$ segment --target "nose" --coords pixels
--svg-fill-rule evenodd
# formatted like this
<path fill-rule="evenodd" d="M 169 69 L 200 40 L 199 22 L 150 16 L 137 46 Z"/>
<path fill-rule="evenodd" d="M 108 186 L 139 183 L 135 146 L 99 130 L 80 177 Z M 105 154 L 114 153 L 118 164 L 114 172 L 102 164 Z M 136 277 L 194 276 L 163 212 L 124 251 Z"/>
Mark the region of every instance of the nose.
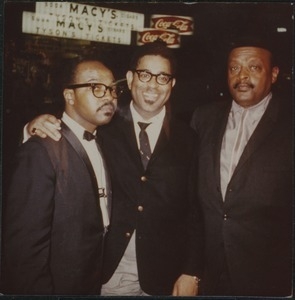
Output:
<path fill-rule="evenodd" d="M 109 89 L 107 89 L 105 94 L 101 99 L 101 104 L 104 105 L 109 104 L 116 101 L 116 98 L 113 97 L 111 93 L 111 90 Z"/>
<path fill-rule="evenodd" d="M 116 99 L 112 94 L 112 90 L 109 86 L 106 90 L 106 92 L 103 98 L 105 101 L 110 102 L 114 100 L 115 99 Z"/>
<path fill-rule="evenodd" d="M 156 80 L 156 75 L 152 75 L 152 77 L 150 81 L 148 82 L 149 86 L 154 87 L 156 87 L 158 84 Z"/>
<path fill-rule="evenodd" d="M 241 79 L 249 78 L 249 70 L 248 72 L 247 68 L 243 67 L 241 67 L 241 69 L 239 73 L 240 80 Z"/>

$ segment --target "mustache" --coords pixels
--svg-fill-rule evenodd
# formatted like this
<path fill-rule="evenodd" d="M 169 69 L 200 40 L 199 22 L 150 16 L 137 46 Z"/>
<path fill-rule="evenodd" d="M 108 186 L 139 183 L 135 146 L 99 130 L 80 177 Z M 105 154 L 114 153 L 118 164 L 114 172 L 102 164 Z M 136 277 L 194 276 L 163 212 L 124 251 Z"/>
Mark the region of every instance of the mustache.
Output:
<path fill-rule="evenodd" d="M 248 82 L 245 83 L 241 82 L 236 82 L 233 86 L 234 89 L 237 89 L 238 88 L 240 84 L 246 85 L 251 88 L 254 88 L 254 85 L 252 83 Z"/>
<path fill-rule="evenodd" d="M 105 102 L 107 103 L 103 103 L 101 106 L 100 105 L 96 111 L 98 112 L 99 111 L 104 107 L 107 106 L 111 106 L 114 111 L 115 111 L 116 108 L 113 102 Z"/>

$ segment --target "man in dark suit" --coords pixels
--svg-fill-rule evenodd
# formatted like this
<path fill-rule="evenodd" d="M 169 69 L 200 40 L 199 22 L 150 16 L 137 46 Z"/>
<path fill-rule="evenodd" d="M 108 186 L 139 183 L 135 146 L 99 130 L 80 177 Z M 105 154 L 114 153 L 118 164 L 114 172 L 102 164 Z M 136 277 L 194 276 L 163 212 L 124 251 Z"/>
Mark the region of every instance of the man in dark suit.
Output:
<path fill-rule="evenodd" d="M 201 228 L 196 198 L 193 192 L 193 186 L 188 183 L 195 153 L 195 137 L 193 131 L 187 126 L 170 117 L 166 105 L 175 82 L 175 60 L 170 49 L 158 42 L 139 47 L 132 60 L 126 76 L 129 89 L 131 90 L 132 100 L 129 106 L 122 108 L 112 121 L 102 132 L 106 157 L 110 167 L 112 183 L 114 188 L 114 200 L 112 220 L 106 243 L 104 266 L 104 278 L 106 283 L 102 288 L 102 295 L 167 295 L 192 296 L 196 294 L 201 270 Z M 146 130 L 151 150 L 145 163 L 145 150 L 141 146 L 141 122 L 147 124 Z"/>
<path fill-rule="evenodd" d="M 290 99 L 282 99 L 270 91 L 277 78 L 280 69 L 275 65 L 271 51 L 265 44 L 252 40 L 240 40 L 230 52 L 228 60 L 228 85 L 233 101 L 229 102 L 218 102 L 198 108 L 192 117 L 192 126 L 199 135 L 199 172 L 197 184 L 199 189 L 199 195 L 204 217 L 206 244 L 206 256 L 203 282 L 204 294 L 209 295 L 272 296 L 287 296 L 292 294 L 292 207 L 293 200 L 292 172 L 292 105 Z"/>
<path fill-rule="evenodd" d="M 88 58 L 74 62 L 65 73 L 67 80 L 63 92 L 65 103 L 65 110 L 62 117 L 60 142 L 35 136 L 21 146 L 12 164 L 12 175 L 3 206 L 3 224 L 1 283 L 1 292 L 5 294 L 42 295 L 79 295 L 99 294 L 101 283 L 103 246 L 106 229 L 109 224 L 109 210 L 111 195 L 107 170 L 104 164 L 104 160 L 95 140 L 93 139 L 97 126 L 109 123 L 116 109 L 118 92 L 113 84 L 114 80 L 113 74 L 102 62 Z"/>
<path fill-rule="evenodd" d="M 160 295 L 193 296 L 198 294 L 198 286 L 202 268 L 202 230 L 195 190 L 194 164 L 196 151 L 195 146 L 195 133 L 190 127 L 172 118 L 166 105 L 169 100 L 172 89 L 175 84 L 175 59 L 171 50 L 159 41 L 139 47 L 132 60 L 130 68 L 126 76 L 128 85 L 132 95 L 132 101 L 128 106 L 120 109 L 110 124 L 101 129 L 102 144 L 110 172 L 113 191 L 112 219 L 105 245 L 104 256 L 104 284 L 102 288 L 102 295 L 132 296 L 147 295 Z M 29 132 L 33 126 L 40 128 L 38 134 L 48 135 L 58 140 L 59 136 L 51 127 L 59 123 L 46 114 L 38 118 L 28 125 Z M 143 122 L 146 128 L 141 128 Z"/>

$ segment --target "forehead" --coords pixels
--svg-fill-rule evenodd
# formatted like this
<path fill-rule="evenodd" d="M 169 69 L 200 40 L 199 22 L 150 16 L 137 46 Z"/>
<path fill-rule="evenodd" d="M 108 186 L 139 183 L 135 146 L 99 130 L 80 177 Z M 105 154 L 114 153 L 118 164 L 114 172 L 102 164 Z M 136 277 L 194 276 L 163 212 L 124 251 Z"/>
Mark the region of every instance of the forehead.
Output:
<path fill-rule="evenodd" d="M 101 63 L 97 61 L 86 61 L 88 62 L 83 62 L 78 65 L 76 69 L 75 75 L 77 80 L 84 80 L 85 82 L 98 81 L 103 83 L 104 81 L 109 82 L 110 82 L 114 81 L 114 77 L 111 71 L 106 66 Z"/>
<path fill-rule="evenodd" d="M 169 60 L 159 55 L 145 55 L 139 59 L 137 66 L 140 69 L 145 69 L 149 70 L 153 72 L 170 72 L 171 70 L 171 65 Z"/>
<path fill-rule="evenodd" d="M 237 47 L 239 48 L 234 48 L 230 53 L 229 58 L 229 62 L 230 60 L 245 59 L 258 59 L 264 62 L 269 61 L 270 61 L 271 55 L 271 53 L 267 50 L 263 48 L 255 47 Z"/>

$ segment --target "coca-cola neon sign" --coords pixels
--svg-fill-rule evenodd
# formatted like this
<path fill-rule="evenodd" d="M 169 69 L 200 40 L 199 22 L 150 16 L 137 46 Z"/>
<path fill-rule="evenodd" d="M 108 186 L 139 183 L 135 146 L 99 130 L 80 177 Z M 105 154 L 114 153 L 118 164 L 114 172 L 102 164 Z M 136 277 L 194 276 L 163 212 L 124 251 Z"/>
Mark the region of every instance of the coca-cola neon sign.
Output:
<path fill-rule="evenodd" d="M 147 28 L 141 31 L 138 31 L 137 38 L 137 45 L 142 45 L 148 43 L 153 42 L 159 39 L 163 41 L 167 44 L 167 47 L 174 48 L 179 48 L 180 46 L 180 37 L 177 31 L 173 30 L 164 30 L 149 28 Z"/>
<path fill-rule="evenodd" d="M 184 16 L 159 15 L 152 15 L 151 18 L 151 28 L 160 29 L 162 30 L 173 29 L 177 30 L 180 35 L 192 35 L 193 33 L 193 26 L 194 28 L 193 18 Z"/>

